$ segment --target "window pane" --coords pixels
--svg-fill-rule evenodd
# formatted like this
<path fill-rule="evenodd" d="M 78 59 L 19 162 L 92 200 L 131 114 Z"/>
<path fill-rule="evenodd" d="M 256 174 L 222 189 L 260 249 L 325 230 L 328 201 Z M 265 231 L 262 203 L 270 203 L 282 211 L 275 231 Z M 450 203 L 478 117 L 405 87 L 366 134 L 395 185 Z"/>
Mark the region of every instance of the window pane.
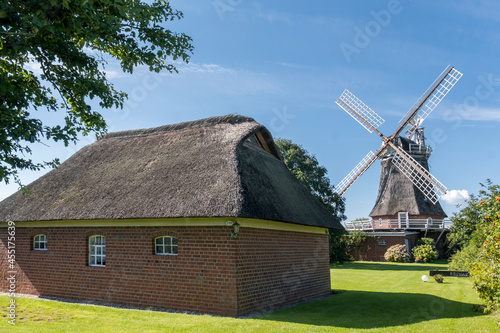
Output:
<path fill-rule="evenodd" d="M 163 246 L 156 246 L 156 254 L 162 254 L 163 252 Z"/>
<path fill-rule="evenodd" d="M 96 257 L 96 263 L 97 265 L 101 265 L 102 263 L 102 258 L 100 257 Z"/>
<path fill-rule="evenodd" d="M 177 245 L 178 243 L 178 239 L 176 238 L 172 238 L 172 245 Z"/>
<path fill-rule="evenodd" d="M 91 255 L 95 255 L 95 246 L 92 245 L 90 248 L 90 253 Z"/>
<path fill-rule="evenodd" d="M 178 248 L 179 247 L 176 246 L 172 247 L 173 254 L 178 254 Z"/>
<path fill-rule="evenodd" d="M 168 254 L 172 253 L 171 246 L 165 246 L 165 253 L 170 253 Z"/>
<path fill-rule="evenodd" d="M 95 265 L 95 257 L 91 256 L 90 259 L 90 263 L 91 265 Z"/>
<path fill-rule="evenodd" d="M 171 245 L 171 239 L 172 241 L 171 237 L 165 237 L 164 240 L 165 245 Z"/>
<path fill-rule="evenodd" d="M 97 255 L 101 255 L 102 253 L 102 248 L 98 247 L 96 249 L 96 253 Z"/>
<path fill-rule="evenodd" d="M 40 240 L 44 242 L 48 241 L 47 240 L 47 237 L 45 235 L 41 235 Z"/>
<path fill-rule="evenodd" d="M 163 245 L 163 238 L 156 238 L 155 243 L 156 241 L 156 245 Z"/>
<path fill-rule="evenodd" d="M 43 243 L 40 243 L 39 249 L 40 248 L 41 249 L 45 249 L 46 248 L 45 245 L 47 244 Z"/>

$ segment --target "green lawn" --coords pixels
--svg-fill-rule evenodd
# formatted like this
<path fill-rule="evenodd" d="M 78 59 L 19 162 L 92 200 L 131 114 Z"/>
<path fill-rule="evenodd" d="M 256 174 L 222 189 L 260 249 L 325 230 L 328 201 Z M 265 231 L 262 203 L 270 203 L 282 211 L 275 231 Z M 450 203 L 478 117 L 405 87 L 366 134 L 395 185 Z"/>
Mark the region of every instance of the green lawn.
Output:
<path fill-rule="evenodd" d="M 332 266 L 332 289 L 340 293 L 321 300 L 249 319 L 238 319 L 197 315 L 175 314 L 162 312 L 131 310 L 105 307 L 80 305 L 60 302 L 25 298 L 18 298 L 17 323 L 15 327 L 9 325 L 3 311 L 0 317 L 0 332 L 205 332 L 343 332 L 347 331 L 394 332 L 487 332 L 500 331 L 498 314 L 485 315 L 474 310 L 474 304 L 481 304 L 467 278 L 445 278 L 444 284 L 438 284 L 432 279 L 425 283 L 421 279 L 422 275 L 435 268 L 446 269 L 446 264 L 406 264 L 356 262 Z M 8 302 L 8 296 L 1 295 L 0 302 L 4 310 Z"/>

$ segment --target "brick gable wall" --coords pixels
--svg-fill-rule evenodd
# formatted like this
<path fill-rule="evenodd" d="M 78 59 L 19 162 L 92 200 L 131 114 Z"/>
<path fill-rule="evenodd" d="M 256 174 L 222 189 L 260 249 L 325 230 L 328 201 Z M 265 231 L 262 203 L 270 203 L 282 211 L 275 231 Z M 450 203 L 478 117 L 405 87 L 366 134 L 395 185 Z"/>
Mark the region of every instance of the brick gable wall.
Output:
<path fill-rule="evenodd" d="M 78 300 L 99 301 L 119 304 L 231 316 L 237 316 L 260 311 L 270 310 L 275 307 L 329 294 L 330 282 L 328 259 L 328 235 L 249 228 L 240 228 L 240 239 L 230 240 L 231 227 L 213 226 L 177 227 L 78 227 L 16 228 L 16 256 L 17 270 L 16 292 L 51 297 L 60 297 Z M 106 235 L 106 267 L 88 267 L 88 238 L 92 235 Z M 163 235 L 178 237 L 178 256 L 154 255 L 154 238 Z M 0 290 L 6 292 L 9 287 L 7 280 L 7 229 L 2 227 L 0 236 L 1 272 Z M 46 234 L 48 241 L 48 251 L 32 251 L 33 235 Z"/>

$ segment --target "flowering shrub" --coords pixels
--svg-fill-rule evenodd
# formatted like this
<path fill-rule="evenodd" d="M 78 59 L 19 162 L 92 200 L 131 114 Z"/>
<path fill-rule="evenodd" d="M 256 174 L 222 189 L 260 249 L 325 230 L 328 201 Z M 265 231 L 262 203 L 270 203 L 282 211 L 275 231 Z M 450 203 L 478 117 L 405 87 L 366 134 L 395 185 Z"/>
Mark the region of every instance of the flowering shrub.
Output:
<path fill-rule="evenodd" d="M 388 249 L 384 255 L 384 257 L 387 261 L 392 262 L 409 262 L 410 260 L 410 256 L 407 249 L 405 245 L 398 244 L 392 246 Z"/>
<path fill-rule="evenodd" d="M 480 297 L 486 300 L 487 310 L 494 310 L 500 308 L 500 206 L 495 214 L 488 219 L 493 221 L 483 228 L 482 233 L 485 238 L 479 261 L 472 265 L 471 274 L 473 285 L 479 294 Z M 500 205 L 500 201 L 497 196 L 498 207 Z"/>
<path fill-rule="evenodd" d="M 438 254 L 433 245 L 421 245 L 414 248 L 413 248 L 412 252 L 414 256 L 415 257 L 419 257 L 422 261 L 427 263 L 430 262 L 434 262 L 437 258 Z"/>

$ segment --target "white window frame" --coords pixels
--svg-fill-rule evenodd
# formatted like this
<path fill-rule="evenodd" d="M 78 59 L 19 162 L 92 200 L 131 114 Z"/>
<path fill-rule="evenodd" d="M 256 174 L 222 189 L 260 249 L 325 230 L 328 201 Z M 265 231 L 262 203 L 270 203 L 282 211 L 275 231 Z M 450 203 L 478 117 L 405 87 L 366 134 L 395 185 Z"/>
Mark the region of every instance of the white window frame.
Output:
<path fill-rule="evenodd" d="M 89 266 L 105 267 L 106 261 L 106 243 L 105 236 L 101 235 L 93 235 L 89 237 Z"/>
<path fill-rule="evenodd" d="M 47 249 L 47 236 L 44 234 L 38 234 L 33 237 L 33 250 L 42 251 L 48 250 Z"/>
<path fill-rule="evenodd" d="M 408 218 L 409 220 L 408 212 L 398 212 L 398 220 L 400 229 L 404 223 L 404 227 L 407 228 L 408 228 Z"/>
<path fill-rule="evenodd" d="M 178 240 L 176 237 L 170 236 L 159 236 L 154 239 L 154 251 L 155 255 L 172 255 L 177 256 L 178 254 Z"/>

